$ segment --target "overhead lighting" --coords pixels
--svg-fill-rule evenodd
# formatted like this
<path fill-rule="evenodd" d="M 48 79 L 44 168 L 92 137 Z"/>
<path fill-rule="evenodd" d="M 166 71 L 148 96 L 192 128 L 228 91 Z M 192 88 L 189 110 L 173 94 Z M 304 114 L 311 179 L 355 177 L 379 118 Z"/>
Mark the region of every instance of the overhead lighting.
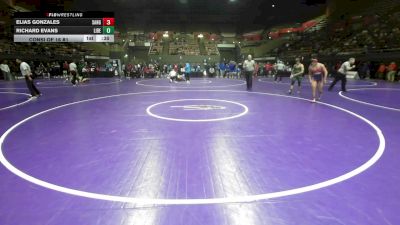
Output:
<path fill-rule="evenodd" d="M 168 38 L 169 36 L 169 34 L 168 33 L 164 33 L 163 36 L 164 38 Z"/>
<path fill-rule="evenodd" d="M 275 4 L 272 4 L 273 9 L 275 6 Z"/>
<path fill-rule="evenodd" d="M 205 36 L 202 34 L 198 34 L 197 38 L 198 37 L 199 38 L 203 38 Z"/>

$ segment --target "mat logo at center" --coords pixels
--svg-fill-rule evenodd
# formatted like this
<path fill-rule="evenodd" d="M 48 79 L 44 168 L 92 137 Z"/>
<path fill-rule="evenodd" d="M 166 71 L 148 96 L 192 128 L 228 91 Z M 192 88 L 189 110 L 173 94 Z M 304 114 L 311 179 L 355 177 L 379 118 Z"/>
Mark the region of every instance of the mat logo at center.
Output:
<path fill-rule="evenodd" d="M 216 110 L 223 110 L 227 108 L 223 106 L 211 105 L 183 105 L 181 106 L 169 106 L 172 108 L 180 108 L 184 110 Z"/>

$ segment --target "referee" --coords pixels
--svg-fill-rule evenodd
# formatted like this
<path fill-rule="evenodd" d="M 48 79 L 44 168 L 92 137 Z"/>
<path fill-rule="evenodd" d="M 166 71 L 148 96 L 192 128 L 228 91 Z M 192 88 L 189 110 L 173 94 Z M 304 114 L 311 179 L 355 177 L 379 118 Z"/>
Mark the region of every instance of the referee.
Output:
<path fill-rule="evenodd" d="M 247 88 L 247 89 L 249 92 L 252 88 L 252 77 L 254 73 L 255 67 L 255 61 L 253 60 L 251 55 L 248 55 L 248 58 L 244 61 L 243 66 L 243 68 L 245 73 Z"/>
<path fill-rule="evenodd" d="M 330 86 L 328 90 L 331 91 L 338 81 L 341 80 L 341 90 L 344 92 L 346 92 L 346 86 L 347 80 L 346 75 L 348 71 L 354 69 L 355 67 L 354 62 L 355 64 L 355 58 L 350 58 L 349 60 L 343 63 L 337 72 L 337 73 L 334 80 Z"/>
<path fill-rule="evenodd" d="M 36 98 L 40 96 L 41 94 L 34 84 L 32 74 L 31 69 L 28 63 L 24 62 L 21 61 L 23 60 L 17 59 L 16 60 L 17 64 L 19 64 L 21 73 L 24 77 L 28 88 L 31 94 L 31 98 Z"/>

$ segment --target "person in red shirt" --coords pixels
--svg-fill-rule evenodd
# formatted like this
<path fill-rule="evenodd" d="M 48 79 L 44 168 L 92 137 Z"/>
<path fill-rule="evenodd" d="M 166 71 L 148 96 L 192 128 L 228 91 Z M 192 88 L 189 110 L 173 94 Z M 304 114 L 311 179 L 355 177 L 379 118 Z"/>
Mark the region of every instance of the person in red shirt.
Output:
<path fill-rule="evenodd" d="M 63 64 L 63 75 L 62 75 L 65 80 L 64 79 L 64 83 L 65 83 L 69 82 L 69 78 L 70 79 L 68 74 L 70 73 L 69 69 L 69 65 L 67 61 L 66 60 Z"/>
<path fill-rule="evenodd" d="M 266 76 L 271 76 L 272 72 L 273 66 L 271 63 L 267 62 L 265 65 Z"/>
<path fill-rule="evenodd" d="M 126 66 L 126 75 L 128 78 L 129 80 L 131 77 L 131 73 L 133 69 L 133 65 L 130 63 Z"/>
<path fill-rule="evenodd" d="M 143 78 L 147 78 L 149 76 L 150 70 L 148 66 L 146 64 L 143 69 Z"/>
<path fill-rule="evenodd" d="M 259 74 L 259 67 L 260 69 L 259 63 L 256 62 L 255 66 L 254 75 L 256 78 Z"/>
<path fill-rule="evenodd" d="M 375 76 L 375 77 L 379 79 L 383 79 L 384 74 L 386 70 L 385 64 L 383 63 L 381 63 L 379 67 Z"/>
<path fill-rule="evenodd" d="M 395 76 L 397 72 L 398 68 L 395 62 L 391 62 L 388 67 L 387 69 L 387 73 L 386 76 L 388 81 L 390 82 L 394 82 L 395 80 Z"/>

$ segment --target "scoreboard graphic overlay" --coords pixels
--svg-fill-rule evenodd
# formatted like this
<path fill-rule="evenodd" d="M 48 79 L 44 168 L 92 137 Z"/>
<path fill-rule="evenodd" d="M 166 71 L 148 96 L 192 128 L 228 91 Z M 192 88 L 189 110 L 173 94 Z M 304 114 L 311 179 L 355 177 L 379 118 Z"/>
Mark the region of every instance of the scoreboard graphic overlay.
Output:
<path fill-rule="evenodd" d="M 14 42 L 114 42 L 114 30 L 115 24 L 114 13 L 110 12 L 15 12 L 13 22 Z"/>

